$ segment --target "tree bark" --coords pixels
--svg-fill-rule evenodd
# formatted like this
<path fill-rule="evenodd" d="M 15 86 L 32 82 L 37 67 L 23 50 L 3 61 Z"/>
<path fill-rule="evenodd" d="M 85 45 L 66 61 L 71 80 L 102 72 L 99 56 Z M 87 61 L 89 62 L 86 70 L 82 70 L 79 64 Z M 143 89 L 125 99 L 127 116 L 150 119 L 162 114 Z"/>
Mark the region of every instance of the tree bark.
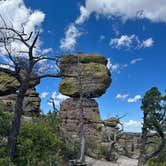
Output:
<path fill-rule="evenodd" d="M 110 158 L 114 149 L 114 146 L 116 142 L 114 140 L 109 146 L 108 151 L 106 156 L 106 160 L 108 161 L 112 161 L 111 160 Z"/>
<path fill-rule="evenodd" d="M 140 154 L 138 158 L 138 162 L 137 166 L 143 166 L 145 164 L 146 160 L 146 154 L 147 156 L 146 151 L 146 145 L 147 141 L 148 137 L 147 139 L 148 133 L 148 131 L 145 124 L 147 116 L 146 112 L 145 114 L 144 112 L 144 121 L 142 129 L 142 132 L 141 140 L 140 144 L 141 142 L 140 147 Z"/>
<path fill-rule="evenodd" d="M 18 91 L 15 107 L 15 114 L 12 121 L 12 128 L 10 134 L 8 138 L 8 156 L 12 162 L 14 159 L 14 157 L 16 148 L 17 140 L 17 136 L 18 136 L 21 123 L 21 118 L 23 106 L 24 97 L 26 92 L 26 89 L 22 88 L 20 88 L 19 93 Z"/>

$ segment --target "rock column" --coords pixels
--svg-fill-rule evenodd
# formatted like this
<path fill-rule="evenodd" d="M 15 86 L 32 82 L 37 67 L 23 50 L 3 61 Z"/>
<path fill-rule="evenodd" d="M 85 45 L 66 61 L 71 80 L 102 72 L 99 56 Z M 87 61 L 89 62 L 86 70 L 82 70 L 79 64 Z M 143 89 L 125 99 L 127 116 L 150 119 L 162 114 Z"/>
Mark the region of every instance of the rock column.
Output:
<path fill-rule="evenodd" d="M 102 127 L 100 115 L 98 105 L 94 98 L 99 97 L 104 94 L 106 90 L 110 85 L 111 81 L 110 73 L 106 66 L 107 60 L 102 55 L 96 54 L 79 54 L 75 55 L 67 55 L 63 56 L 60 65 L 60 71 L 64 76 L 59 86 L 59 90 L 62 94 L 71 97 L 61 103 L 60 115 L 62 122 L 62 129 L 67 133 L 73 137 L 78 137 L 80 130 L 80 108 L 79 104 L 80 96 L 82 97 L 82 103 L 83 111 L 85 126 L 85 132 L 87 143 L 92 144 L 89 146 L 96 145 L 95 142 L 101 141 L 101 133 Z M 92 155 L 97 152 L 91 152 Z M 78 79 L 77 75 L 79 75 L 80 80 Z M 81 91 L 79 90 L 81 85 Z M 95 149 L 96 148 L 90 148 Z"/>

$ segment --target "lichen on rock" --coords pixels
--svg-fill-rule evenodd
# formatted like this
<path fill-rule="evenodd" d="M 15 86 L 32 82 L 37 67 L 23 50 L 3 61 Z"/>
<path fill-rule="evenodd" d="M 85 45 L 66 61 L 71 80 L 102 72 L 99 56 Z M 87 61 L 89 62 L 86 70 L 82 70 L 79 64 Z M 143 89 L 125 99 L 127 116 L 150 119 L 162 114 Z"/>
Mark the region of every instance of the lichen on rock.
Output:
<path fill-rule="evenodd" d="M 19 82 L 12 76 L 10 76 L 10 75 L 0 71 L 0 96 L 1 96 L 13 93 L 17 90 L 19 86 Z"/>
<path fill-rule="evenodd" d="M 99 97 L 104 94 L 106 90 L 109 86 L 111 83 L 111 76 L 109 71 L 106 66 L 107 60 L 102 56 L 98 54 L 79 54 L 77 55 L 69 55 L 63 56 L 60 65 L 60 71 L 62 75 L 66 75 L 66 77 L 63 77 L 61 82 L 59 86 L 59 91 L 63 94 L 72 97 L 79 97 L 80 95 L 79 84 L 78 73 L 81 80 L 81 88 L 82 92 L 81 92 L 84 97 L 91 98 Z M 67 77 L 67 75 L 71 75 L 71 77 Z"/>

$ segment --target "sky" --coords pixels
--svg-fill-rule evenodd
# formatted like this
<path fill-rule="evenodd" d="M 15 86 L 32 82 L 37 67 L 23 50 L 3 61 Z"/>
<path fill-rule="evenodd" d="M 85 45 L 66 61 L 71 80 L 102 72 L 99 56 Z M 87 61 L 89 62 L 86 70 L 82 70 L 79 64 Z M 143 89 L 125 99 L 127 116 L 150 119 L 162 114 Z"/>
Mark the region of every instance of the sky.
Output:
<path fill-rule="evenodd" d="M 163 94 L 166 89 L 166 33 L 166 0 L 129 0 L 127 1 L 121 0 L 49 0 L 45 1 L 37 0 L 0 0 L 0 14 L 12 22 L 17 29 L 22 23 L 28 33 L 40 26 L 41 34 L 38 43 L 38 52 L 45 52 L 55 55 L 60 55 L 80 52 L 89 53 L 99 53 L 105 56 L 108 60 L 107 66 L 111 72 L 112 76 L 112 83 L 105 94 L 101 97 L 96 99 L 99 104 L 101 118 L 104 119 L 114 116 L 120 116 L 127 115 L 122 119 L 126 131 L 131 131 L 138 132 L 141 130 L 142 112 L 140 108 L 141 104 L 141 99 L 147 90 L 154 86 L 158 87 Z M 41 108 L 45 113 L 52 109 L 49 103 L 50 96 L 53 97 L 58 109 L 60 103 L 67 98 L 58 92 L 58 85 L 61 79 L 51 79 L 47 78 L 42 80 L 40 84 L 36 87 L 42 100 L 41 104 Z M 20 48 L 20 43 L 13 46 Z M 4 50 L 0 50 L 2 55 Z"/>

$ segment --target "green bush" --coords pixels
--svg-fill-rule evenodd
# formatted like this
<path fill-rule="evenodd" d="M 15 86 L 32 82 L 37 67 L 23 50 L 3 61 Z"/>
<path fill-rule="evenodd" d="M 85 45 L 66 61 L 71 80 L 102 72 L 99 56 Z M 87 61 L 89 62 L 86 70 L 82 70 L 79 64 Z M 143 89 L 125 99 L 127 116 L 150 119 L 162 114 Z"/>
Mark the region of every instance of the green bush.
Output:
<path fill-rule="evenodd" d="M 60 155 L 60 149 L 62 145 L 62 142 L 60 138 L 56 136 L 57 135 L 53 132 L 51 127 L 45 122 L 39 122 L 35 124 L 33 123 L 25 123 L 21 126 L 20 133 L 18 137 L 18 139 L 17 150 L 15 158 L 15 163 L 19 163 L 19 166 L 24 166 L 26 165 L 31 166 L 42 165 L 40 166 L 54 165 L 52 166 L 57 165 L 60 158 L 59 153 Z"/>
<path fill-rule="evenodd" d="M 146 165 L 147 166 L 166 166 L 166 146 L 165 146 L 161 153 L 156 157 L 152 159 L 149 161 L 148 162 Z"/>
<path fill-rule="evenodd" d="M 145 165 L 148 166 L 166 166 L 166 162 L 162 163 L 157 162 L 150 160 L 152 161 L 150 161 Z"/>
<path fill-rule="evenodd" d="M 22 121 L 22 123 L 17 141 L 16 153 L 14 157 L 15 158 L 14 163 L 19 166 L 39 166 L 37 165 L 44 166 L 59 166 L 62 160 L 68 161 L 68 160 L 77 158 L 79 153 L 79 145 L 74 142 L 66 142 L 60 131 L 60 121 L 57 112 L 53 112 L 48 115 L 45 115 L 35 119 L 35 120 L 27 122 Z M 11 116 L 9 113 L 5 113 L 1 108 L 0 110 L 0 166 L 14 166 L 9 159 L 5 158 L 7 155 L 7 138 L 11 125 Z"/>
<path fill-rule="evenodd" d="M 8 136 L 10 128 L 11 128 L 11 124 L 12 114 L 7 112 L 5 112 L 4 113 L 3 108 L 0 104 L 0 136 L 3 137 Z"/>
<path fill-rule="evenodd" d="M 0 158 L 0 166 L 16 166 L 7 158 Z"/>
<path fill-rule="evenodd" d="M 3 107 L 4 106 L 0 105 L 0 158 L 6 157 L 7 153 L 7 137 L 9 134 L 10 129 L 11 127 L 11 123 L 12 115 L 13 114 L 9 113 L 3 111 Z M 1 163 L 3 161 L 4 163 L 4 160 L 1 159 Z"/>
<path fill-rule="evenodd" d="M 62 150 L 63 155 L 63 159 L 66 161 L 74 159 L 77 159 L 79 156 L 80 150 L 79 143 L 75 141 L 71 141 L 71 139 L 68 143 L 64 143 Z"/>

